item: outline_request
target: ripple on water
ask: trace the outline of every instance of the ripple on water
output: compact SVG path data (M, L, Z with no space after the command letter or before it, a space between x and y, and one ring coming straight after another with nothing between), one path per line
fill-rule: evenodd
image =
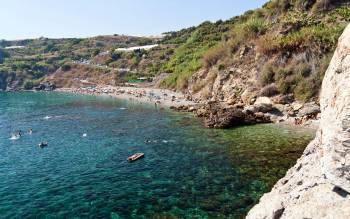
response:
M139 105L107 98L51 93L0 93L0 172L0 216L6 218L147 218L151 217L208 218L239 218L244 216L249 209L285 172L296 160L312 137L313 133L297 131L273 125L263 125L244 127L227 130L211 130L201 128L200 122L189 115L157 110L151 105ZM25 135L16 141L9 141L10 133L18 129L27 130L33 128L33 136ZM131 164L126 161L127 157L136 152L145 152L146 158ZM48 141L50 146L42 150L36 145L42 141Z

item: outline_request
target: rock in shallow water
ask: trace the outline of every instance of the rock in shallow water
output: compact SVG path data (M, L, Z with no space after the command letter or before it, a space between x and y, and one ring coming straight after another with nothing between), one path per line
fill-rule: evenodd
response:
M270 118L263 113L256 112L252 112L238 108L234 107L227 108L219 105L213 105L209 107L209 116L205 117L205 126L211 128L229 128L242 125L247 125L261 123L267 123L271 122Z

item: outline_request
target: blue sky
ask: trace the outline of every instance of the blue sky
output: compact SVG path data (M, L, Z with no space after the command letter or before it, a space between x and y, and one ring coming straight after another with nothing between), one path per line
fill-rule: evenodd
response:
M237 15L241 14L247 10L257 8L263 5L268 0L0 0L0 39L13 39L36 38L43 36L52 38L71 37L83 37L112 34L122 34L143 36L148 35L158 35L166 31L177 30L187 27L197 25L207 20L214 21L221 19L227 19Z

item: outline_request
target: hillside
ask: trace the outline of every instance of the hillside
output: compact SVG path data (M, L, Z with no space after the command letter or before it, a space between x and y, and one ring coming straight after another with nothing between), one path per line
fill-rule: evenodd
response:
M257 95L270 96L279 93L292 93L298 99L304 101L317 98L322 79L336 45L337 40L350 19L349 1L276 0L269 2L259 9L247 12L243 15L224 22L219 21L213 24L205 23L194 29L185 30L174 35L173 41L181 43L171 58L163 67L163 71L172 72L171 76L164 81L163 86L183 90L188 90L195 98L216 100L230 102L239 102L242 94L253 96Z
M53 39L43 38L26 40L12 41L0 40L0 89L6 89L6 87L14 88L18 88L22 87L30 89L33 85L43 80L48 76L53 75L58 72L66 72L71 71L79 73L91 73L99 75L104 79L107 73L107 78L114 78L116 73L113 69L115 59L119 59L120 54L113 51L118 48L126 48L136 46L154 44L158 42L160 38L150 38L116 35L112 36L101 36L83 39ZM128 63L124 64L121 62L114 68L127 68L138 63L137 56L141 56L141 50L130 54L127 58ZM66 81L61 81L61 86L69 86L76 75L69 74ZM96 83L102 83L106 80L96 81ZM111 68L101 68L105 65ZM85 65L87 61L90 65Z
M215 100L234 104L244 102L256 96L273 96L277 94L293 94L296 99L302 101L317 100L322 79L336 45L336 41L350 19L349 1L343 0L272 0L259 9L254 10L226 21L205 22L198 26L166 33L164 38L152 38L121 36L103 36L85 39L42 39L17 41L0 41L0 48L11 46L25 46L22 48L0 49L0 88L13 87L21 87L30 88L34 84L44 80L50 80L61 87L81 85L73 81L88 81L95 84L108 84L113 85L125 82L135 82L140 77L149 78L167 72L167 77L158 84L162 87L183 91L194 100ZM129 52L123 52L114 49L155 44L160 45L149 50L140 49Z

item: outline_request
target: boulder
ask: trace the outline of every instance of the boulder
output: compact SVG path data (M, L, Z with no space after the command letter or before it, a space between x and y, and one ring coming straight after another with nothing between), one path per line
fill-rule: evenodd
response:
M257 112L261 112L266 113L274 111L276 109L270 104L255 104L254 107L255 107Z
M315 116L319 113L321 112L320 107L320 106L315 103L308 103L304 105L299 111L298 116L300 117L313 115Z
M231 108L233 109L221 109L217 111L217 114L212 114L207 118L205 120L205 126L211 128L228 128L244 124L244 119L245 117L243 112L242 111L235 108Z
M211 105L206 105L203 111L206 113L200 113L205 119L204 123L206 127L211 128L229 128L242 125L247 125L261 123L266 123L271 122L269 117L265 116L262 112L263 115L248 111L242 108L234 107L228 107L224 105L216 103ZM198 109L197 114L198 116Z
M296 111L300 110L303 106L303 104L298 102L293 102L292 104L292 108L295 112Z
M258 97L255 102L254 105L256 113L257 112L261 112L266 113L274 111L276 109L273 106L273 104L270 98L266 97Z
M260 105L262 104L267 105L271 105L273 104L272 100L268 97L258 97L255 102L254 105Z
M247 105L249 106L245 106L243 112L246 114L253 114L257 112L258 112L258 108L256 106L252 105Z

